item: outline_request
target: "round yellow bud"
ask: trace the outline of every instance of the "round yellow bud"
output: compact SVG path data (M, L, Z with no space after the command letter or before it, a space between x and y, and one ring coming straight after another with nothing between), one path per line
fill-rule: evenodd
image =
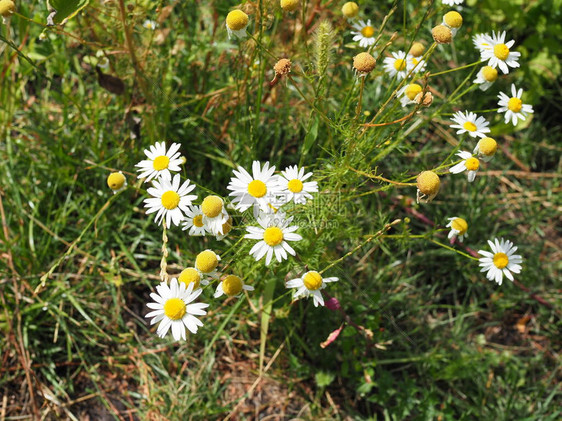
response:
M109 175L107 179L107 183L108 187L115 191L122 189L125 184L126 180L125 176L120 172L114 172Z
M15 12L16 8L15 3L11 0L0 0L0 15L4 17L8 17L12 15Z
M240 10L234 10L229 12L226 18L226 24L228 28L234 31L240 30L246 27L249 22L249 18L247 14Z
M376 62L375 58L370 54L366 52L362 52L353 58L353 66L359 73L366 74L370 72L375 68Z
M482 154L486 156L493 156L496 152L498 147L497 143L494 138L488 137L486 137L481 139L478 143L478 151Z
M349 19L354 18L358 15L359 11L359 6L354 2L346 2L342 7L342 14Z
M283 10L289 12L291 12L297 9L299 5L300 1L301 0L280 0L280 5Z
M415 57L419 57L422 56L425 50L425 48L423 44L419 42L414 42L411 47L408 53Z
M237 276L233 275L228 275L223 279L222 283L222 287L223 291L226 295L230 297L238 295L242 291L243 287L243 283L241 279Z
M438 25L432 29L432 35L434 40L439 44L446 44L450 43L453 37L453 35L451 29L444 25Z
M439 190L440 186L440 181L439 177L435 172L431 171L423 171L418 175L417 180L417 187L419 191L425 195L430 196L435 196Z

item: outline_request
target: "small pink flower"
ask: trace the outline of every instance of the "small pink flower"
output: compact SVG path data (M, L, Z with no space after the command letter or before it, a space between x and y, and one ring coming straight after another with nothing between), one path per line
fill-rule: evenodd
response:
M326 299L325 305L327 308L333 311L336 311L341 309L341 306L339 301L334 297L332 297L327 300Z

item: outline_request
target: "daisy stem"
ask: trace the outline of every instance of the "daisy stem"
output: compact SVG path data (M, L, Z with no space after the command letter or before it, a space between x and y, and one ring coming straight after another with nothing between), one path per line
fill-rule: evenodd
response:
M459 99L466 94L478 86L475 84L473 84L464 91L455 97L450 100L449 103L453 104Z
M427 240L433 243L449 250L457 253L472 260L479 261L479 259L461 251L432 239Z
M374 174L370 174L366 172L359 170L357 170L351 167L347 168L359 174L369 178L374 179L380 180L388 183L400 186L408 186L406 187L414 186L417 184L415 183L407 183L395 181Z
M248 31L247 34L261 49L275 60L277 61L279 59L271 52L256 38L251 34Z
M360 77L361 81L359 96L356 112L356 118L358 118L361 111L362 105L363 91L364 89L365 79L364 77Z
M483 62L480 60L466 65L451 69L443 71L436 73L432 73L428 75L428 77L432 77L448 73L453 72L460 70L466 69L479 64Z
M297 91L306 102L329 124L331 125L332 123L330 119L307 98L295 82L290 73L286 75L293 84L293 85Z

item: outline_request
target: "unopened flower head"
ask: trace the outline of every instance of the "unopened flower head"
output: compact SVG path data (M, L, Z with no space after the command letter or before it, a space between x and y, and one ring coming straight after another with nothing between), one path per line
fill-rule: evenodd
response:
M420 57L424 54L425 49L424 45L420 42L414 42L411 47L409 51L409 54L413 57Z
M319 272L315 271L310 271L303 274L302 277L293 279L286 283L286 288L297 288L293 295L294 299L297 299L302 296L307 297L312 296L315 308L319 305L324 306L324 300L320 291L325 288L327 283L335 282L339 281L337 277L323 278Z
M352 26L356 30L351 32L354 36L352 41L359 41L359 46L365 48L369 47L375 43L375 29L372 25L371 20L366 21L360 21Z
M475 113L467 111L464 114L460 111L453 114L452 121L458 124L451 125L451 128L458 128L456 134L460 134L467 133L472 137L479 137L481 138L486 137L486 133L490 133L489 123L484 117L478 116Z
M304 204L308 200L313 198L312 193L318 192L318 185L316 181L306 181L313 175L312 172L305 173L304 167L299 169L296 165L286 168L279 177L278 180L279 185L282 189L282 193L285 197L287 203L292 200L297 204Z
M417 202L421 202L426 203L430 202L438 194L440 187L440 181L439 177L435 172L431 171L422 171L418 176L416 180L417 188Z
M371 72L376 66L376 61L374 57L370 54L366 52L362 52L357 55L353 58L353 66L356 73L360 76L364 76Z
M489 240L487 241L493 253L483 250L477 252L484 257L479 258L479 266L482 268L480 272L486 272L487 280L494 281L501 286L504 275L513 282L514 278L512 272L517 274L521 271L522 256L514 254L517 250L511 241L495 238L493 242Z
M455 11L450 11L443 16L443 25L444 25L450 28L453 36L455 36L458 30L462 25L463 21L462 15L459 13Z
M276 200L276 196L280 190L275 173L275 166L270 166L268 161L262 167L259 161L254 161L252 165L252 176L244 168L240 166L234 172L227 189L232 191L228 195L233 197L232 202L238 211L244 211L253 205L257 205L264 211L269 210L269 204Z
M201 205L201 211L203 215L202 221L206 229L214 235L223 235L223 225L228 221L229 217L223 200L219 196L213 195L208 195L203 201Z
M155 222L158 223L164 219L168 228L172 223L176 226L180 224L184 217L184 214L188 212L193 200L198 196L187 194L195 188L195 185L190 184L190 180L186 180L180 187L180 175L176 174L172 180L163 177L158 180L153 181L153 186L146 191L153 197L144 200L145 205L148 209L147 214L157 212Z
M534 113L532 105L522 103L522 99L523 89L517 90L513 83L511 86L511 97L502 92L498 96L499 100L498 105L499 106L498 113L505 113L505 123L507 124L511 121L514 126L516 126L519 119L524 121L528 115Z
M207 249L200 253L196 256L195 267L202 275L211 277L212 278L218 278L218 274L217 270L218 264L221 259L220 256L211 250Z
M240 38L244 38L246 35L246 29L249 23L249 18L247 14L240 10L234 10L229 12L226 18L226 26L229 38L231 38L234 36Z
M485 137L480 139L475 148L473 152L475 154L485 162L489 162L492 159L496 152L498 147L497 143L494 138L489 137Z
M472 83L481 84L479 88L483 91L485 91L491 87L493 83L497 80L498 76L498 70L490 66L483 66L479 71L476 78Z
M466 151L459 151L456 155L460 157L462 161L450 168L450 173L457 174L463 172L466 170L468 179L469 182L473 182L480 165L478 158L474 157L470 152Z
M458 236L459 241L463 241L465 237L468 237L467 232L468 228L468 224L465 219L458 217L448 218L449 223L445 226L450 228L448 236L449 239L457 238Z
M173 143L166 152L166 147L165 142L156 142L156 144L151 146L149 149L144 151L144 152L148 159L142 161L135 165L140 173L137 177L142 178L146 178L145 183L156 177L164 177L170 180L171 176L171 171L176 172L181 170L180 165L182 164L181 155L178 151L181 145L178 143Z
M235 275L229 275L224 277L218 285L214 294L214 297L217 298L223 295L230 297L240 296L243 290L250 291L254 290L253 286L246 285L241 278Z
M359 7L357 3L353 2L346 2L342 7L342 13L346 18L351 19L356 18L359 12Z
M493 32L491 37L488 37L485 42L490 45L481 47L481 59L484 61L488 61L488 65L494 68L499 67L501 71L505 74L509 73L509 67L516 68L520 66L518 60L521 54L512 50L515 41L511 40L505 43L506 33L505 31L501 33L499 31L497 34Z
M185 282L178 283L177 278L172 278L169 286L164 282L156 287L158 294L154 293L149 294L154 301L146 305L152 310L144 317L151 318L150 325L160 322L157 331L157 335L162 338L166 336L167 332L171 329L173 338L177 341L181 339L186 340L186 328L193 333L197 333L198 328L204 324L194 316L201 316L206 314L205 309L210 305L203 303L192 303L198 298L202 291L201 289L194 289L194 284L190 283L186 288Z
M127 182L125 177L121 171L117 172L110 173L107 179L107 184L108 186L113 192L115 194L123 190L127 187Z
M190 283L193 283L193 290L197 290L200 286L201 280L201 274L193 267L187 267L179 274L178 281L185 284L187 289Z
M384 68L387 73L392 77L396 76L398 80L404 79L408 72L408 63L411 57L403 51L392 52L392 57L386 57L384 60Z
M193 205L194 206L189 206L185 213L185 218L182 222L182 230L189 230L188 234L191 236L204 236L207 230L203 221L203 214L201 211L201 207Z
M450 28L444 25L440 24L441 25L438 25L432 29L432 36L435 42L439 44L448 44L452 41L453 35L453 34Z
M290 12L294 11L299 7L301 0L280 0L280 5L283 10L287 12Z

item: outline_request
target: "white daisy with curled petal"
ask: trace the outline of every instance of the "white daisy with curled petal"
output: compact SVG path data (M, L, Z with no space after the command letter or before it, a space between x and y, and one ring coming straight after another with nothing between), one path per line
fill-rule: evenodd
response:
M484 33L480 33L473 36L472 40L474 45L479 51L482 55L482 51L491 48L492 42L490 35Z
M457 237L462 242L465 237L468 237L467 233L468 225L465 219L457 217L448 218L449 223L445 226L451 228L447 238L452 239Z
M194 195L188 195L196 186L190 183L190 180L186 180L180 187L180 175L176 174L172 179L162 178L153 181L153 187L147 189L147 191L152 197L144 200L145 205L148 209L147 214L157 212L155 221L158 225L165 218L167 228L173 224L178 226L184 218L184 214L188 212L193 200L198 197Z
M505 42L506 33L505 31L501 33L499 31L497 34L493 32L491 37L487 38L491 45L482 49L481 50L481 57L483 61L488 61L488 65L494 68L499 67L504 74L509 74L509 67L516 68L520 66L518 62L521 53L512 51L511 50L515 42L513 39L508 42Z
M426 65L427 65L426 61L418 57L415 57L409 54L408 53L407 68L407 72L409 73L413 70L412 74L420 73L424 71L425 71Z
M514 84L511 84L511 90L512 96L510 97L501 91L498 96L499 100L498 104L499 106L498 113L505 112L505 123L507 124L511 121L514 126L517 126L518 119L525 120L528 115L533 113L533 107L528 104L523 104L521 98L523 93L522 89L517 90Z
M151 318L150 325L160 322L157 331L157 335L163 339L171 327L173 337L177 341L186 339L186 328L193 333L197 333L198 328L204 324L194 316L201 316L206 314L205 309L210 305L203 303L191 303L201 295L202 290L197 288L194 292L194 283L190 283L186 289L186 284L182 282L178 284L177 278L172 278L169 287L164 281L156 287L158 294L154 293L149 294L154 301L146 305L152 310L144 317Z
M461 151L456 154L463 160L461 162L451 167L449 171L454 174L460 173L466 170L468 179L469 182L473 182L480 165L479 160L473 156L470 152L466 151Z
M296 165L286 168L278 178L278 183L282 190L281 194L283 194L286 204L292 200L297 204L304 204L309 199L313 198L312 193L318 192L318 185L316 181L304 181L310 178L314 174L311 172L305 173L304 167L299 169Z
M353 41L359 41L359 46L363 48L367 48L375 43L375 29L372 25L371 20L367 20L367 22L363 21L359 21L352 26L356 30L351 32L353 36L354 34Z
M203 222L206 229L214 235L223 235L223 225L228 221L229 217L223 199L215 195L209 195L202 201L201 210L203 214Z
M522 256L514 254L517 250L511 241L495 238L493 242L488 239L488 243L493 253L479 249L478 253L483 256L479 260L479 266L482 267L481 272L487 272L486 276L490 281L494 281L501 286L504 275L513 282L514 278L511 272L518 274L521 270Z
M146 178L145 183L156 177L164 177L170 179L171 177L171 171L176 172L181 170L180 166L183 161L181 155L178 151L181 145L178 143L173 143L167 152L165 142L156 142L156 144L151 146L148 150L144 150L145 155L150 159L144 160L135 165L140 173L137 177L142 178Z
M423 91L423 87L416 83L411 83L405 85L398 91L396 95L400 102L403 108L410 104L416 104L415 98Z
M261 240L253 246L249 253L258 261L266 256L266 265L269 265L274 254L277 261L280 262L287 259L288 254L295 256L295 250L286 241L298 241L302 240L302 236L293 232L298 229L298 226L289 226L294 218L286 218L284 213L280 212L273 214L263 214L257 218L258 222L261 227L255 227L251 226L246 228L248 232L244 237L250 239Z
M481 85L478 87L483 91L485 91L491 87L493 83L497 80L498 76L497 69L490 66L483 66L479 71L476 78L473 83Z
M450 6L459 5L463 3L465 1L463 0L442 0L442 4Z
M463 114L463 113L459 111L454 114L451 120L457 124L450 125L452 126L450 127L460 129L455 133L458 134L468 133L472 137L479 137L481 138L486 137L486 133L490 133L489 123L484 117L478 116L475 113L467 111Z
M314 306L318 308L318 305L324 306L324 301L320 291L325 288L327 283L335 282L339 281L337 277L324 278L316 271L311 271L304 273L302 277L293 279L286 283L286 288L297 288L293 296L295 300L301 296L307 297L312 296L313 298Z
M182 222L182 230L189 230L188 234L191 236L203 236L206 234L206 230L205 226L203 222L203 215L200 206L191 206L186 210L184 219Z
M219 283L215 292L214 297L217 298L223 295L227 295L229 297L237 297L241 296L242 290L251 291L255 290L253 286L245 285L241 278L235 275L228 275Z
M385 71L392 77L396 76L398 80L404 79L409 71L408 66L408 62L411 61L411 56L403 51L392 52L392 57L386 57L383 62Z
M268 161L262 167L259 161L254 161L252 165L252 176L243 167L239 166L237 170L233 170L234 175L226 189L231 190L228 196L233 196L232 202L237 210L244 211L256 203L260 209L266 211L270 205L275 199L280 190L277 180L277 176L274 174L275 166L270 167Z

